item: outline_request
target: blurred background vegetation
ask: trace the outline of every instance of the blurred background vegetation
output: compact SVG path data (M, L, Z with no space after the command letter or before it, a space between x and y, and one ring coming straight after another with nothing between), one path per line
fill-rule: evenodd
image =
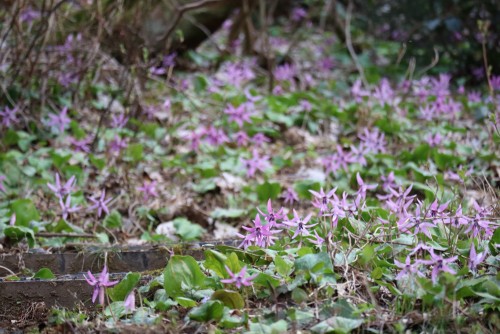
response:
M500 8L496 0L438 0L434 1L390 0L196 0L135 1L85 0L43 0L35 1L20 0L0 2L0 104L14 106L22 99L25 108L33 103L43 107L60 96L61 91L71 92L73 98L82 100L94 91L82 92L80 88L88 86L94 89L97 82L112 82L118 89L110 92L133 104L141 97L140 89L152 68L167 67L174 57L176 66L188 70L197 69L195 50L204 42L215 44L217 54L200 56L210 59L210 67L218 67L226 58L236 56L234 45L240 45L244 54L256 57L263 70L271 70L277 65L290 61L291 54L270 52L269 38L285 30L292 40L308 38L303 31L311 26L335 37L342 48L350 45L363 62L386 57L386 62L378 62L372 70L384 69L384 76L394 74L411 76L428 71L432 74L446 72L461 78L466 85L473 85L487 80L500 66L500 40L499 36ZM229 31L225 44L213 43L214 35L224 24Z

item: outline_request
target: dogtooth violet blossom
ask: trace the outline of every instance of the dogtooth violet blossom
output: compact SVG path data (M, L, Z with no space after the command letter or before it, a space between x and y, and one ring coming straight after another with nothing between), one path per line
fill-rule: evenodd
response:
M262 225L260 216L257 212L254 222L254 227L250 227L242 226L243 229L249 232L245 237L240 247L247 247L253 243L257 246L262 247L266 247L273 244L276 237L272 236L277 233L281 232L281 230L271 230L271 224Z
M67 115L68 109L67 107L64 107L62 111L58 114L51 113L49 114L49 118L46 122L46 123L50 128L55 130L59 133L63 133L66 128L70 124L71 120Z
M313 190L309 190L309 191L314 197L313 202L312 200L312 205L320 210L320 215L323 213L328 211L328 205L329 203L330 205L332 196L335 196L335 193L337 189L337 187L334 188L327 193L324 192L323 188L320 188L320 192L317 192Z
M87 208L90 210L97 209L98 211L98 216L99 218L102 214L102 210L103 211L107 214L109 214L109 210L107 206L112 199L112 198L105 199L105 190L103 190L99 199L96 199L91 197L87 198L94 203L91 207Z
M0 175L0 191L4 192L5 194L6 190L5 187L3 183L3 181L7 178L3 175Z
M406 262L402 263L397 260L394 260L394 264L399 268L401 269L401 270L396 277L396 281L406 276L412 276L415 274L421 277L424 277L423 273L419 271L418 267L418 263L411 263L410 256L407 256L405 261Z
M481 264L486 258L488 254L486 250L478 254L474 246L474 242L471 242L471 246L469 256L468 268L472 271L474 272L479 264Z
M124 304L124 306L125 310L132 311L136 310L135 309L135 290L132 290L127 296L125 299Z
M143 197L144 201L146 201L151 197L158 197L158 194L156 188L157 181L153 181L149 182L145 181L142 187L137 187L136 189L141 192L143 193Z
M93 286L94 289L92 298L92 302L94 303L99 295L99 303L104 306L104 301L105 289L118 283L118 281L109 281L109 274L105 265L98 279L94 278L96 277L88 270L88 277L84 275L85 279L89 285Z
M246 272L247 268L246 266L242 268L240 272L236 274L232 272L228 266L226 264L225 268L230 277L230 278L221 280L222 283L230 284L234 284L237 288L241 288L243 286L251 286L252 284L252 280L256 278L258 274L253 275L249 277L245 277Z
M419 260L420 263L428 265L432 265L431 279L434 284L437 282L438 274L441 272L447 272L453 275L457 273L455 270L448 266L448 264L455 262L459 256L454 256L446 259L441 256L434 253L433 248L430 251L431 256L431 260Z
M311 224L307 225L312 216L312 212L303 219L301 218L295 209L293 209L294 217L294 218L288 221L286 221L282 224L292 227L295 227L295 231L291 239L295 239L298 235L302 235L306 236L310 235L309 229L317 225L319 223Z
M76 178L75 176L71 176L69 180L63 185L61 183L60 177L59 173L56 173L55 180L55 185L48 183L47 182L47 187L52 191L53 191L56 196L61 199L66 195L68 195L73 189Z
M81 208L81 207L74 205L76 206L71 207L71 196L72 195L68 194L64 203L62 197L59 198L59 202L62 210L62 218L66 220L69 214L72 213L79 211Z
M262 212L258 207L257 210L265 219L271 226L271 227L275 226L279 226L278 225L277 221L282 219L286 216L283 213L284 208L280 208L279 210L275 212L272 206L272 203L270 198L267 203L267 212L269 213L265 214L266 213Z

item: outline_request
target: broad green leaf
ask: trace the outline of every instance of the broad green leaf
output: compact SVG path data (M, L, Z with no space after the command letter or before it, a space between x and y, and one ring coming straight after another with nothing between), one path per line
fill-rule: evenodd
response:
M250 329L251 330L245 333L247 334L283 334L288 333L288 325L286 321L282 319L270 325L264 324L262 322L250 323L249 325Z
M230 290L224 289L220 289L222 290L218 290L213 293L211 299L213 300L217 300L221 301L224 305L232 309L240 309L244 308L245 304L245 303L242 297L238 292Z
M191 222L187 219L182 217L179 217L175 219L174 218L173 223L176 230L176 234L180 236L184 241L190 241L198 239L205 231L205 229L199 225Z
M206 322L214 320L217 321L221 319L223 315L224 306L222 302L217 300L210 300L197 307L193 308L189 314L189 318L193 320L202 322Z
M184 307L189 308L195 307L197 305L196 301L193 300L189 298L183 297L179 297L175 298L175 300L178 304Z
M266 181L267 182L261 183L263 184L258 185L256 189L259 201L264 202L268 200L269 199L275 199L280 195L281 191L281 185L278 183L274 183L276 182L271 183Z
M111 229L114 229L122 227L122 218L119 212L115 210L113 210L110 214L106 216L103 222L104 227Z
M135 273L129 272L118 284L111 288L107 290L110 297L112 301L124 301L126 298L132 291L138 283L141 277L140 273Z
M359 319L353 319L335 316L319 323L310 329L312 332L321 334L324 333L349 333L363 324L363 320Z
M276 270L282 277L288 277L290 273L291 267L292 269L292 264L289 264L287 261L283 260L281 256L277 255L274 259Z
M173 255L170 259L164 272L164 287L169 296L174 298L179 296L183 296L183 286L192 289L204 287L205 276L194 258L190 256Z
M29 199L19 199L12 202L10 206L12 212L16 214L16 226L23 226L27 227L31 221L37 221L41 218L33 202Z
M23 226L7 226L3 231L6 237L16 241L20 241L24 238L26 238L28 243L29 247L34 247L35 243L35 238L33 230L27 227Z
M47 279L52 279L56 277L49 268L41 268L41 269L37 271L37 272L34 276L34 278Z
M205 268L214 271L218 276L223 278L227 277L227 275L226 270L224 265L227 260L227 256L217 251L208 249L204 252L205 256L205 260L203 264Z
M308 297L307 292L300 288L296 288L294 289L293 289L291 297L293 301L300 304L301 303L307 301Z

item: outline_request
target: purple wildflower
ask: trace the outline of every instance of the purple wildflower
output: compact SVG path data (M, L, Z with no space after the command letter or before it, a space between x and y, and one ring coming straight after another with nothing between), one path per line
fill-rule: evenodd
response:
M366 198L366 193L368 190L372 190L377 188L377 184L365 184L359 173L359 171L356 175L357 182L359 187L358 186L358 190L356 194L362 198Z
M4 175L0 175L0 191L1 191L5 193L6 192L5 185L3 183L4 180L6 180L6 177Z
M441 272L447 272L451 274L456 274L456 271L447 265L454 262L457 260L458 256L454 256L446 259L439 255L435 254L432 248L430 252L431 256L431 260L420 260L419 262L423 264L431 265L433 266L431 274L432 281L434 284L437 282L438 274Z
M256 278L258 274L253 275L249 277L245 277L246 272L247 268L246 266L242 268L240 272L236 274L231 271L229 267L225 264L225 268L230 277L230 278L221 280L222 283L230 284L234 284L238 289L242 287L243 286L251 286L252 284L252 280Z
M289 187L282 193L281 197L284 199L284 203L289 205L293 205L294 203L299 201L298 195L295 190L291 187Z
M92 142L92 138L88 137L84 138L79 140L74 138L70 138L70 142L74 147L75 151L90 153L90 145Z
M242 226L243 229L250 233L245 237L244 243L248 241L254 242L254 244L260 247L266 247L274 243L273 240L273 234L279 233L281 230L271 230L271 224L263 225L259 214L256 214L255 221L253 219L254 227L250 227Z
M406 276L410 276L411 277L416 274L417 276L424 277L423 273L418 269L418 263L416 263L412 264L409 256L407 256L405 262L406 263L402 263L397 260L394 260L395 265L401 269L401 270L396 277L396 280L400 280L402 278Z
M316 230L314 231L315 235L315 238L313 239L309 239L312 243L316 245L318 248L319 249L321 248L325 241L325 239L319 236Z
M320 210L320 215L323 213L328 211L328 205L329 203L330 205L332 196L336 197L335 193L337 189L336 187L325 194L322 187L319 193L313 190L309 190L310 193L314 196L313 200L312 205Z
M128 117L126 117L124 113L121 113L117 115L112 115L111 127L116 129L125 127L128 121Z
M265 143L269 143L270 141L270 139L262 133L257 133L252 137L252 141L256 147L260 147Z
M99 303L104 306L104 296L106 287L112 286L118 283L118 281L109 281L109 274L105 265L103 269L97 280L94 276L89 270L88 273L88 278L84 274L84 277L88 284L94 287L93 295L92 297L92 301L94 304L99 295Z
M45 123L49 126L54 130L59 133L63 133L69 124L70 124L71 120L67 115L68 109L67 107L64 107L62 111L58 114L56 114L52 113L48 115L50 119Z
M234 134L234 139L239 147L246 146L248 143L250 139L246 132L242 131L238 131L238 132Z
M107 214L109 214L109 210L107 206L107 204L113 199L111 198L105 199L105 190L102 190L101 195L99 199L97 199L90 197L88 199L95 204L88 208L90 210L97 209L98 211L98 217L101 217L103 211Z
M260 156L257 150L254 149L252 158L248 159L243 159L242 157L241 162L243 163L245 170L246 168L247 176L252 178L255 174L257 170L263 172L268 168L270 167L269 158L269 156Z
M47 187L52 191L53 191L56 196L61 199L66 195L68 195L72 190L73 189L76 178L75 176L71 176L69 180L63 185L61 185L60 177L58 173L56 173L55 182L56 180L55 185L48 183L47 182Z
M69 214L72 213L79 211L82 208L78 206L75 206L71 207L71 196L69 193L66 198L66 200L64 203L62 197L59 198L59 203L61 207L62 212L62 216L64 220L66 220Z
M251 114L248 110L247 105L244 103L236 107L232 105L233 104L228 105L224 111L224 113L229 116L228 117L229 121L233 121L237 123L240 128L243 127L244 122L248 123L252 123L251 119L250 118Z
M111 142L110 140L109 147L109 151L113 154L115 154L119 155L123 149L127 148L128 144L127 145L127 141L125 138L121 138L119 135L115 135L115 136Z
M385 191L389 191L389 189L392 189L397 187L396 183L395 182L395 176L393 171L391 171L387 176L381 175L382 185L382 189Z
M295 230L292 239L295 239L298 235L302 236L306 236L310 235L309 231L307 230L317 225L319 223L311 224L307 225L312 216L312 212L303 219L301 218L295 209L293 209L294 217L292 220L286 221L282 224L292 227L295 227Z
M124 304L124 309L131 312L135 310L135 290L132 290L127 296L125 299Z
M139 191L143 193L143 197L144 201L146 201L151 197L158 197L158 192L157 194L156 187L157 181L153 181L149 182L145 181L143 184L143 186L141 187L135 188Z
M18 113L19 109L16 105L14 108L5 107L4 111L0 111L0 115L1 119L0 125L7 127L5 128L9 128L16 123L20 122L19 121L16 114Z
M279 210L275 212L272 206L272 203L270 198L267 203L267 212L269 213L265 214L266 213L262 212L258 207L257 210L260 214L264 216L265 220L269 223L270 227L271 228L275 226L278 226L278 221L284 218L285 216L283 213L284 208L280 208Z
M474 242L471 242L471 246L469 256L469 261L468 266L470 270L470 271L474 272L479 264L480 264L486 259L487 255L487 250L484 251L478 254L477 255L476 250L474 246Z

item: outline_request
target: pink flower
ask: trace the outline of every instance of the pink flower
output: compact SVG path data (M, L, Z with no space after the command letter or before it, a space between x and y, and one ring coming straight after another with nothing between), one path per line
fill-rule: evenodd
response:
M69 214L72 213L79 211L82 208L78 206L75 206L71 207L71 196L72 195L68 194L65 202L64 203L62 197L59 198L59 202L61 207L62 213L62 218L66 220Z
M144 194L144 201L146 201L151 197L158 197L158 192L157 194L156 187L157 181L146 182L146 180L143 184L143 186L141 187L136 188L136 189Z
M0 191L4 192L5 194L6 190L5 187L3 183L3 181L7 178L3 175L0 175Z
M89 277L83 275L88 284L94 287L92 299L93 304L99 295L99 303L104 306L104 296L106 287L112 286L118 283L118 281L109 281L109 274L105 265L97 280L94 275L89 271L88 272Z
M284 222L283 224L291 227L295 227L295 230L292 239L294 239L299 235L303 236L302 235L306 236L310 235L309 229L317 225L319 223L306 225L312 217L312 213L311 213L303 219L299 216L296 210L294 209L293 211L294 215L294 219Z
M309 191L314 197L312 204L312 205L320 210L320 214L321 214L328 211L328 204L330 204L332 200L331 201L332 196L336 197L335 193L337 189L338 188L335 188L326 193L323 190L323 188L321 188L319 193L313 190L309 190Z
M267 214L263 213L258 207L257 210L258 212L265 217L265 219L270 225L270 227L277 226L278 226L277 221L282 219L286 216L283 213L284 208L281 208L277 211L275 212L272 206L271 198L270 200L269 198L267 205L267 209L268 213Z
M132 311L136 310L135 309L135 292L133 289L127 296L124 302L124 304L125 310Z
M477 254L474 246L474 242L471 242L471 245L469 257L469 261L468 266L471 271L475 271L478 265L484 261L487 256L487 250L484 251L478 254Z
M236 274L233 273L227 265L226 264L225 268L230 277L230 278L221 280L222 283L230 284L234 284L237 288L241 288L243 286L251 286L252 284L252 280L256 278L259 275L257 274L249 277L245 277L246 271L246 266L242 268L240 272Z
M91 207L87 208L90 210L97 209L98 211L98 216L99 218L102 214L102 210L103 211L107 214L109 214L109 210L107 206L107 205L112 199L113 198L105 199L105 190L103 190L99 199L95 199L91 197L88 199L94 203Z
M47 182L47 187L52 191L53 191L56 196L61 199L66 195L68 195L72 190L74 186L74 184L76 180L75 176L70 177L70 179L63 185L61 185L60 177L58 173L56 173L55 182L56 180L55 185L48 183Z

